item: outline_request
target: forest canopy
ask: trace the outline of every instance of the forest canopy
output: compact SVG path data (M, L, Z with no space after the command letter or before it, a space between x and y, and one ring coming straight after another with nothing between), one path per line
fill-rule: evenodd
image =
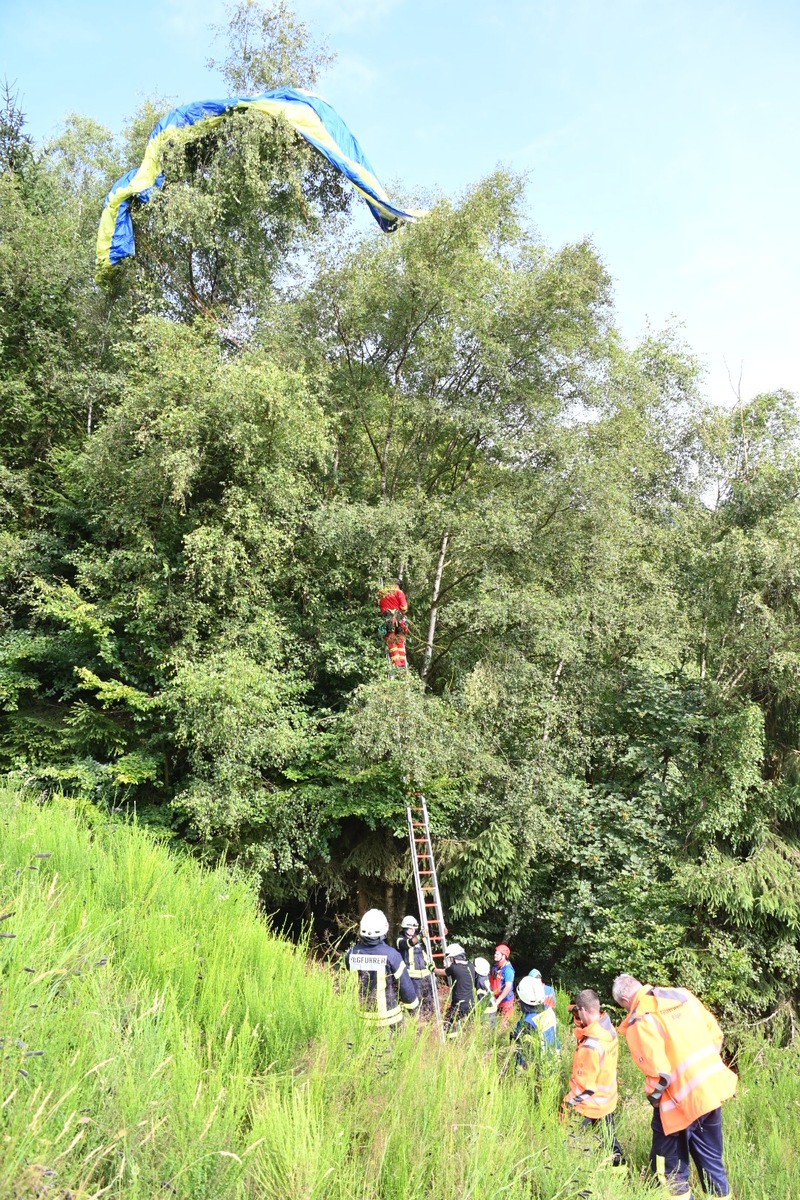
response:
M398 918L410 899L411 873L404 828L405 775L427 795L448 914L467 946L503 938L566 983L598 984L623 968L654 982L677 980L727 1009L763 1011L797 990L800 979L800 555L798 407L791 393L754 396L721 410L703 400L701 367L675 330L653 331L633 346L617 330L609 271L589 240L552 249L534 231L522 180L499 170L458 197L438 197L425 219L390 236L360 231L340 177L283 123L232 112L211 133L186 132L165 154L166 188L134 213L138 254L107 290L92 282L95 231L106 188L140 152L161 107L146 104L119 139L87 117L69 116L62 134L40 147L28 137L19 102L7 87L0 137L0 771L39 794L63 789L152 825L204 856L258 873L264 902L334 935L373 902ZM239 5L230 24L227 76L239 89L312 83L324 53L284 6ZM390 679L377 626L376 589L401 577L409 600L408 676Z

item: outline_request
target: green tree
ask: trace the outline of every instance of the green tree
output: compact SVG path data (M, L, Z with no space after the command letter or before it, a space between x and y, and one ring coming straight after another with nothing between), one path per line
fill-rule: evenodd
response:
M214 27L218 37L226 43L227 54L224 60L209 59L207 66L221 69L226 83L233 94L252 94L282 86L289 86L313 89L318 81L319 74L336 60L324 44L318 43L311 32L284 0L266 4L248 0L226 5L227 25Z
M0 96L0 174L10 173L22 176L34 163L34 149L32 140L25 130L25 115L19 103L19 93L6 77L3 82L2 96Z
M351 190L340 174L281 119L247 111L227 113L213 129L188 127L172 137L162 159L164 188L152 194L149 202L132 206L137 248L136 261L123 264L106 283L119 293L132 291L132 305L188 321L199 315L211 320L231 347L245 345L255 316L273 297L276 280L287 272L296 256L318 237L324 223L350 208ZM227 57L210 65L221 67L227 85L234 94L257 92L283 83L310 86L331 57L315 44L308 29L282 0L277 4L240 3L228 8L228 23L217 31L227 44ZM150 130L167 108L147 103L128 129L127 152L131 162L140 162Z

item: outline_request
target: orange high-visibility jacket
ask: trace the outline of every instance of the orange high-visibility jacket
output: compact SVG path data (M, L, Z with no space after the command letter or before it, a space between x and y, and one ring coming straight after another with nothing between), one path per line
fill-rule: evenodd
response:
M608 1016L603 1013L597 1020L584 1027L575 1025L574 1031L578 1044L574 1052L569 1091L564 1099L565 1107L579 1112L589 1118L604 1117L616 1110L618 1099L617 1083L618 1049L617 1034Z
M633 1060L646 1076L645 1091L657 1099L663 1129L667 1134L683 1130L699 1117L717 1108L735 1093L738 1078L722 1061L720 1054L723 1039L722 1032L715 1018L690 991L682 988L648 987L640 989L620 1030L626 1038Z

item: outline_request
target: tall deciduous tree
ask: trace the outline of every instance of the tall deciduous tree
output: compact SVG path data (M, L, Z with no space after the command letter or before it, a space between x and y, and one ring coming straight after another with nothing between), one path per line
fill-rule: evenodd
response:
M188 127L176 134L162 156L165 186L145 204L133 204L137 251L135 261L124 264L114 284L118 290L133 289L133 304L188 321L200 315L212 321L229 344L239 347L247 341L255 314L271 298L276 280L333 216L348 211L352 192L339 173L282 120L251 111L227 113L215 129ZM217 31L227 47L226 58L209 64L221 68L227 86L233 94L252 94L282 84L312 87L319 71L332 59L282 0L277 4L239 3L228 8L228 22ZM132 162L140 162L149 131L166 109L148 103L129 128L128 153Z

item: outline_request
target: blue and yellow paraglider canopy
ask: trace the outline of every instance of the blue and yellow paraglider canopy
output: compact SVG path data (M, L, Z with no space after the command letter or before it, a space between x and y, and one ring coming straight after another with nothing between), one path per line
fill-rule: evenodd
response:
M226 112L235 109L253 109L271 116L282 116L295 131L313 146L341 172L364 198L381 229L390 233L402 222L413 220L419 213L401 208L390 201L357 140L333 107L321 98L305 90L289 87L280 87L255 96L193 102L172 110L156 124L149 137L141 165L129 171L114 183L106 198L98 230L95 278L101 279L118 263L135 252L130 206L132 198L147 202L153 189L162 187L164 182L161 166L164 147L176 131L191 126L209 130L219 124Z

